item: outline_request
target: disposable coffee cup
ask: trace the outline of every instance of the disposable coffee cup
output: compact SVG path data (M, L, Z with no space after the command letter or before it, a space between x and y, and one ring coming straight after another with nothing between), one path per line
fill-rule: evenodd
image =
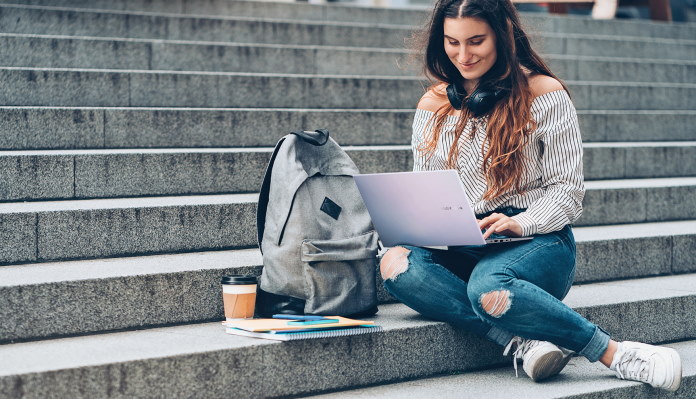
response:
M225 317L227 321L249 318L253 318L256 298L257 280L256 276L232 275L222 277L222 282L223 300Z

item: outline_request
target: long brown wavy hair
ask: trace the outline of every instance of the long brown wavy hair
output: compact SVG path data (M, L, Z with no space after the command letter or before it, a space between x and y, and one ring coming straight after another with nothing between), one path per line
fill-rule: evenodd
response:
M533 74L541 74L557 78L542 59L532 48L528 38L521 25L517 11L510 0L438 0L431 16L418 41L424 49L424 74L434 82L430 89L435 95L447 98L443 90L432 90L443 83L455 85L459 88L463 87L464 78L448 57L444 48L444 18L472 17L485 21L495 32L497 59L493 66L479 79L479 86L493 90L502 89L508 93L503 99L499 100L489 114L485 142L481 149L483 160L483 170L488 188L483 198L490 200L513 189L522 193L521 185L523 181L523 149L536 126L531 114L533 97L524 68ZM447 119L454 109L447 100L445 105L440 107L427 125L431 130L418 150L432 156ZM455 138L449 151L447 163L449 168L455 168L458 151L457 143L468 121L473 115L463 106L455 130ZM561 82L567 92L568 86ZM472 137L477 129L472 129Z

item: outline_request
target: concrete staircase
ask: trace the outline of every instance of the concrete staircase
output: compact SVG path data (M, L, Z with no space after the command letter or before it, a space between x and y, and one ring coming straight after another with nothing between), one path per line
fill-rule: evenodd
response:
M426 320L380 291L381 309L375 319L386 331L365 336L286 343L231 336L223 333L219 277L234 272L260 274L262 261L255 242L256 193L273 144L291 129L328 127L364 172L404 171L411 168L410 119L423 87L402 43L426 14L421 10L387 10L345 6L215 0L0 0L0 289L0 398L75 397L260 397L299 396L345 390L326 397L655 397L696 397L696 293L696 26L529 15L524 17L556 72L569 83L579 115L585 144L586 209L575 230L578 246L577 284L565 302L621 339L673 344L684 357L684 384L674 396L640 384L620 381L597 366L576 358L562 375L541 385L515 376L501 348L443 323Z

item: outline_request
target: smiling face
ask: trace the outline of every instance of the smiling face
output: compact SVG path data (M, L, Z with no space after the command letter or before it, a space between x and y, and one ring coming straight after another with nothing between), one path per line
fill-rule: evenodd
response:
M495 34L487 22L477 18L462 17L460 18L445 18L443 26L444 30L444 46L446 54L465 80L464 88L469 94L476 87L481 77L492 68L497 59L496 42Z

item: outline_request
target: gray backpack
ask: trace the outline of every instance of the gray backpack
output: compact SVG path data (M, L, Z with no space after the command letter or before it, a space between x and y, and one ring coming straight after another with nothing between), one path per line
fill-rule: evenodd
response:
M257 294L256 313L264 318L279 313L354 316L367 316L377 312L376 277L378 238L352 175L360 173L354 163L325 130L294 132L282 138L277 144L266 171L260 194L257 215L258 239L264 265Z

